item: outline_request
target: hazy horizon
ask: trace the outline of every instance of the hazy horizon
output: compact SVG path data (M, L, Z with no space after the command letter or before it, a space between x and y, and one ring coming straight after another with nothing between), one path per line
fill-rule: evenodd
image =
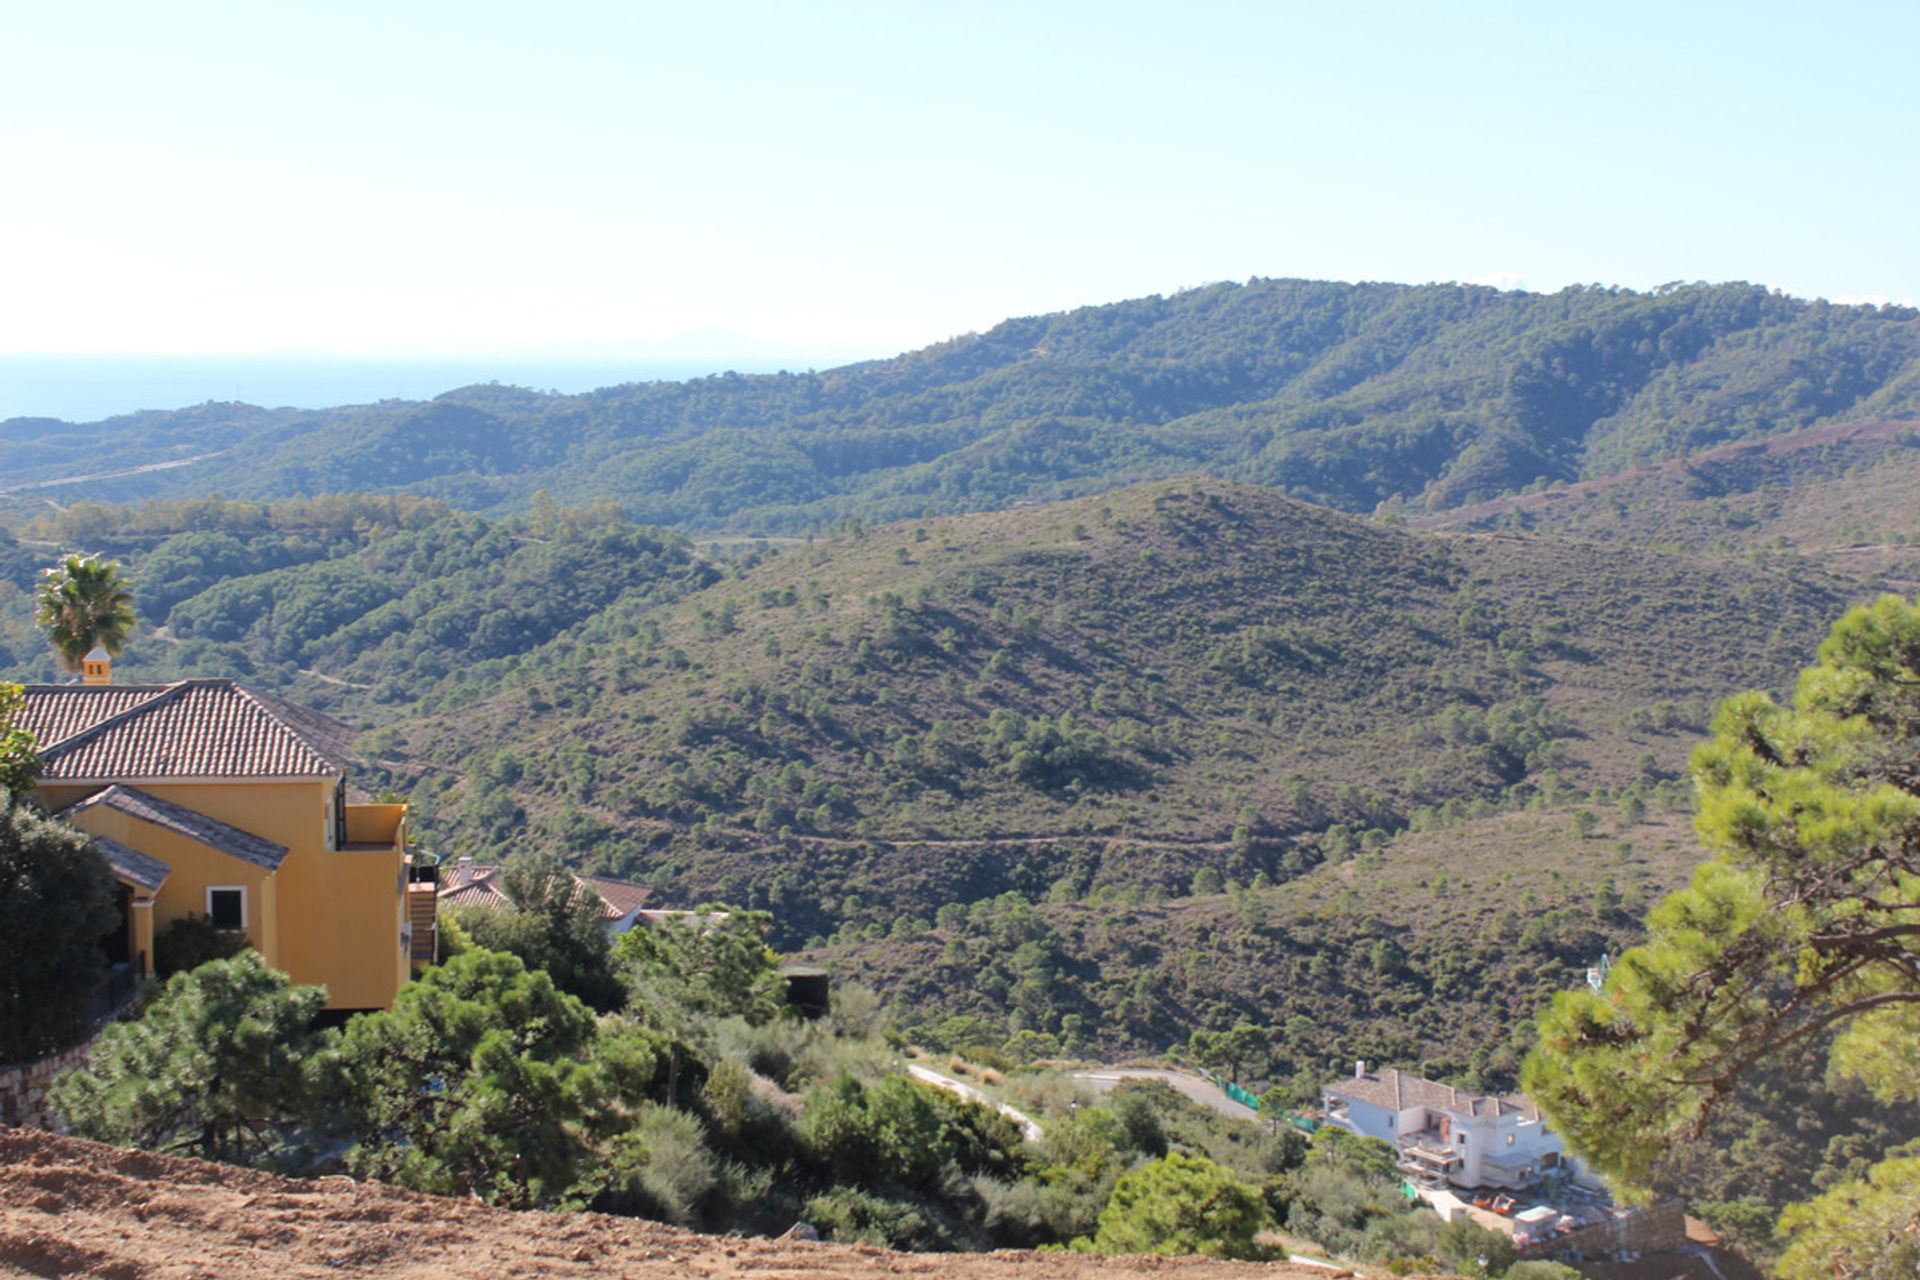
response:
M629 382L680 381L726 373L759 374L833 367L871 357L824 360L777 356L643 357L539 355L529 356L422 357L317 354L162 356L112 354L0 355L0 421L38 417L81 424L144 411L171 411L211 402L242 402L266 408L322 409L372 403L385 399L424 400L463 386L494 382L571 395Z

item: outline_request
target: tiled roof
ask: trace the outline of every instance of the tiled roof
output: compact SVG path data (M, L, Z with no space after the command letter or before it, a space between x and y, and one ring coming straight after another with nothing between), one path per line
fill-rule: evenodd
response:
M170 873L170 866L162 861L104 837L93 836L92 841L117 877L147 890L156 891L160 889Z
M511 905L498 880L499 866L458 862L443 868L438 900L444 907L472 907L503 908ZM603 916L612 922L623 919L640 906L652 892L649 887L605 877L574 874L573 878L578 886L592 891L600 898Z
M115 785L68 807L55 816L64 819L93 807L106 807L171 831L211 848L272 871L277 870L288 854L288 848L224 823L181 805L124 785Z
M600 876L578 875L576 879L595 890L604 904L607 917L615 920L624 918L642 906L651 894L651 889L645 886Z
M25 686L25 700L16 717L17 726L31 731L42 747L55 744L163 694L171 686L92 686L72 685Z
M42 783L193 777L249 778L332 775L344 772L354 730L330 717L257 692L226 678L141 686L28 686L17 724L34 732L43 762Z
M502 909L511 905L506 896L489 876L482 878L471 878L459 883L451 884L443 881L438 892L439 901L442 907L449 908L479 907L493 909Z
M1329 1095L1397 1110L1419 1107L1463 1113L1476 1116L1518 1113L1537 1116L1537 1111L1523 1099L1508 1099L1475 1094L1406 1074L1396 1069L1389 1069L1343 1080L1325 1086L1324 1092Z
M446 907L504 907L510 905L494 878L498 868L492 865L478 865L463 860L441 866L438 893L439 902Z

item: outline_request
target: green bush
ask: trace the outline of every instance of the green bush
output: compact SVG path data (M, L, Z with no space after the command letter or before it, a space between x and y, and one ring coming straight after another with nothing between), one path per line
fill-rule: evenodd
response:
M1099 1217L1110 1195L1115 1178L1111 1172L1098 1180L1058 1176L1046 1181L1030 1178L1010 1183L986 1177L975 1179L972 1185L983 1206L983 1224L994 1247L1031 1248L1043 1245L1063 1244L1092 1234L1097 1228Z
M650 1106L640 1112L631 1128L613 1141L603 1185L605 1189L595 1204L601 1210L657 1218L683 1225L694 1225L702 1205L721 1180L720 1162L708 1145L698 1117L670 1106Z
M208 918L191 912L172 921L154 939L154 970L161 978L193 970L209 962L231 958L248 949L250 945L245 933L215 928Z
M599 1024L583 1003L558 990L544 971L530 971L513 955L475 949L432 969L402 988L390 1010L354 1018L343 1037L341 1093L349 1122L361 1139L346 1157L354 1172L433 1193L468 1195L521 1208L560 1203L591 1184L592 1165L599 1143L621 1127L625 1114L651 1093L667 1054L658 1037L628 1023Z
M1517 1259L1512 1236L1481 1226L1463 1215L1441 1227L1434 1240L1435 1250L1440 1258L1461 1275L1494 1277L1504 1275Z
M1543 1260L1517 1261L1505 1270L1502 1280L1582 1280L1581 1273L1574 1268L1558 1262Z
M837 1181L857 1185L934 1186L950 1166L964 1174L1005 1175L1021 1168L1021 1136L1010 1121L991 1110L903 1076L890 1076L869 1088L845 1073L829 1084L813 1090L798 1128L802 1143L818 1164L831 1171Z
M1121 1177L1100 1217L1092 1248L1105 1254L1200 1254L1217 1257L1260 1258L1266 1251L1254 1239L1267 1220L1260 1194L1208 1159L1181 1155L1177 1151Z
M842 1242L857 1242L898 1249L917 1249L933 1247L940 1243L939 1233L924 1211L909 1202L886 1198L851 1188L841 1187L807 1200L804 1210L805 1217L826 1239Z

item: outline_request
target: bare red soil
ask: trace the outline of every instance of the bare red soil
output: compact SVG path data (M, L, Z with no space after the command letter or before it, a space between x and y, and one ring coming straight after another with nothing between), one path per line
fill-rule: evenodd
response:
M598 1215L515 1212L340 1178L297 1180L194 1160L119 1149L31 1130L0 1130L0 1275L150 1280L367 1276L501 1280L520 1278L714 1277L759 1280L827 1280L831 1277L921 1276L984 1280L1324 1280L1348 1274L1315 1267L1165 1258L1114 1258L1018 1252L966 1255L908 1254L861 1246L706 1236L638 1220Z

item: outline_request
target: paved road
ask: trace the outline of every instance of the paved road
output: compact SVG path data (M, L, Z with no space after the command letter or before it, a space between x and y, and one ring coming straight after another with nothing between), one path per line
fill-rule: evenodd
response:
M1070 1073L1070 1078L1088 1085L1102 1093L1111 1092L1116 1085L1125 1080L1150 1079L1165 1083L1193 1101L1224 1115L1251 1122L1259 1118L1256 1112L1231 1098L1206 1079L1189 1073L1158 1069L1134 1068L1100 1068L1096 1070Z
M992 1108L1018 1125L1027 1141L1034 1143L1042 1141L1044 1134L1042 1127L1030 1117L1010 1105L998 1102L970 1085L915 1063L909 1063L906 1070L914 1078L984 1106Z

